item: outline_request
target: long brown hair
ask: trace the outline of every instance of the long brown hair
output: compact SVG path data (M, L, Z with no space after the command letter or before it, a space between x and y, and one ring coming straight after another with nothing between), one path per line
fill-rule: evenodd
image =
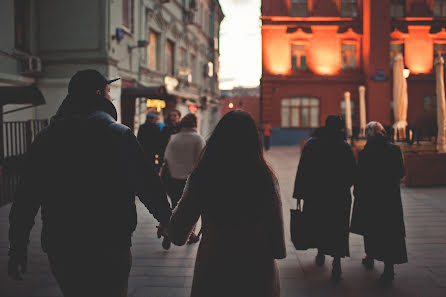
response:
M263 149L258 130L252 117L247 112L236 110L228 113L222 118L213 132L201 154L199 161L191 175L191 187L200 192L204 200L203 204L213 215L224 217L230 215L232 220L264 215L265 207L271 207L274 200L274 195L278 195L278 185L277 178L264 158Z

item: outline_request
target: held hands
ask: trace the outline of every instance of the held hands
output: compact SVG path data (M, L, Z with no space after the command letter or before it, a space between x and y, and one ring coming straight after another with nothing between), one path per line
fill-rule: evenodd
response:
M19 251L10 248L9 253L8 270L8 274L11 279L16 280L23 280L22 274L26 273L27 271L27 250Z
M159 224L159 225L155 227L158 229L157 232L157 237L159 238L163 237L168 238L168 236L167 227L166 227L161 224Z

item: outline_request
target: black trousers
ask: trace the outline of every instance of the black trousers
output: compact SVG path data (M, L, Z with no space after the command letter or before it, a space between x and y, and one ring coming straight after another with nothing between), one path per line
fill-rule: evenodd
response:
M64 297L123 297L127 297L128 279L132 261L131 253L129 248L117 250L100 250L87 252L65 251L60 251L48 253L51 270L60 287Z
M186 181L185 179L179 179L169 178L167 185L167 193L171 199L172 205L171 204L172 209L174 209L178 203L182 196Z

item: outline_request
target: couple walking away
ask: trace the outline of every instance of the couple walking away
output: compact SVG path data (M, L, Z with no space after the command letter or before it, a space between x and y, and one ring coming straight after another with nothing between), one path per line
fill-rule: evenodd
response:
M75 74L69 83L68 94L48 127L37 136L26 156L26 168L11 208L9 238L10 242L8 272L11 278L19 280L27 269L27 248L35 217L40 207L43 224L42 233L42 248L47 253L52 272L65 297L93 296L116 297L127 296L128 278L132 263L131 252L131 238L136 226L135 194L159 222L160 233L178 245L184 244L198 219L202 216L203 234L198 251L191 295L197 297L255 296L280 297L278 270L275 260L286 257L281 202L276 178L264 159L262 145L254 121L249 114L242 111L231 111L220 121L202 152L199 160L186 183L183 195L171 218L172 212L158 175L151 160L147 160L132 130L116 122L117 113L110 96L110 84L115 80L109 80L94 70L83 70Z
M345 140L345 124L343 118L336 116L329 116L326 121L326 126L317 130L304 147L299 164L295 182L293 197L304 202L303 207L303 219L304 225L299 228L306 229L302 237L305 242L305 248L317 248L316 265L323 266L326 254L333 257L332 268L332 278L336 281L341 280L341 258L349 256L349 232L364 236L364 240L366 256L362 263L369 269L373 268L374 259L385 262L385 268L380 280L385 284L390 284L394 277L394 264L407 263L404 221L400 190L400 180L404 175L402 155L398 147L390 143L381 124L373 121L366 126L367 143L359 155L357 166L351 147ZM355 198L351 224L350 215L352 201L351 192L351 185L354 185L354 194Z

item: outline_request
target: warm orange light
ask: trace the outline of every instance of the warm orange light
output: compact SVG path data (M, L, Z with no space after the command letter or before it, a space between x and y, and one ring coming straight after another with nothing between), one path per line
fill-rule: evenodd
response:
M276 75L283 74L287 74L291 69L291 57L289 40L287 38L283 38L286 33L286 26L276 26L278 27L265 29L266 28L262 27L262 42L263 60L264 66L269 73Z
M337 73L341 68L341 54L340 42L337 35L338 26L312 26L313 36L310 47L309 56L309 67L316 73L322 75L332 75Z
M234 107L233 103L229 103L228 107L231 109Z
M427 73L431 72L433 65L433 43L429 34L430 26L408 26L409 32L408 37L405 41L405 63L409 69L411 73L418 74L423 73Z

